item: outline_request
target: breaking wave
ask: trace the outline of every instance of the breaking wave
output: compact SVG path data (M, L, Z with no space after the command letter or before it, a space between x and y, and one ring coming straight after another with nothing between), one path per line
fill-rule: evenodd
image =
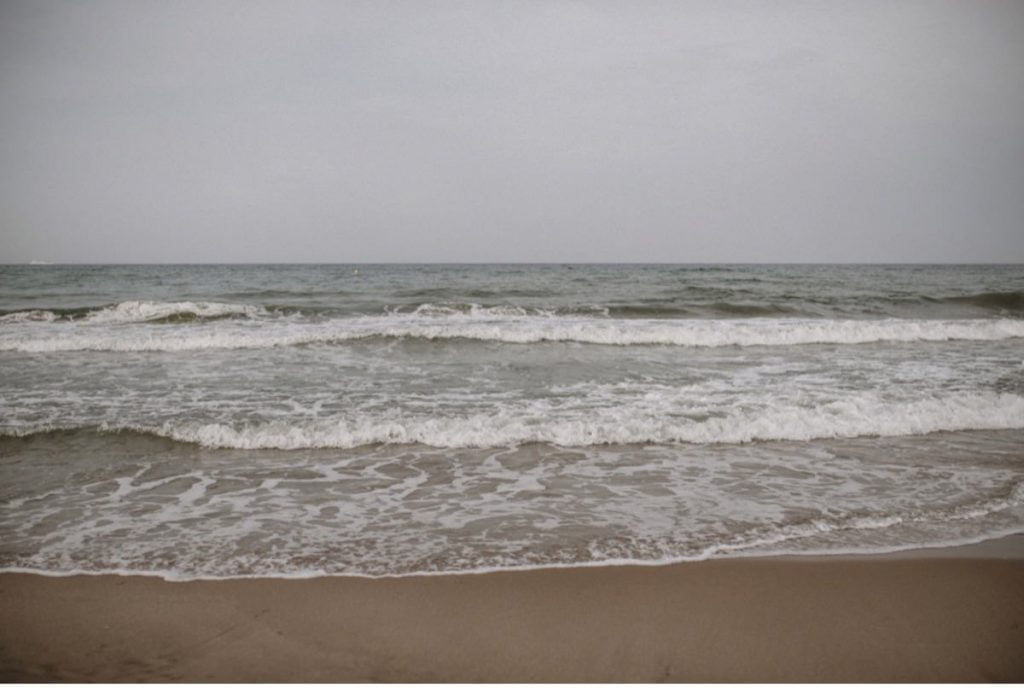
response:
M561 409L540 402L504 407L493 412L443 416L383 413L319 420L267 421L243 424L168 421L160 425L105 424L92 428L101 432L137 432L218 449L346 449L377 444L417 444L440 448L490 448L542 443L565 447L634 444L734 444L758 441L805 440L858 437L921 435L940 431L1024 429L1024 396L992 393L962 393L913 401L887 402L868 394L814 406L784 405L753 408L703 409L685 408L672 396L614 407ZM6 434L20 436L71 429L50 427L7 430Z
M75 321L100 324L107 324L167 322L167 323L212 320L231 317L255 317L267 312L263 307L254 305L210 302L177 302L127 301L108 306L59 309L37 309L11 312L0 316L0 323Z
M876 342L987 341L1024 337L1024 319L965 320L844 320L768 318L717 320L612 319L595 317L557 317L488 310L445 312L436 308L414 312L316 321L279 318L214 323L202 328L156 328L107 330L90 327L0 330L0 350L29 352L94 351L174 351L263 348L336 343L373 338L411 338L427 340L450 340L461 339L520 344L547 342L567 342L618 346L651 345L694 347L751 346L783 346L813 344L860 344ZM118 308L100 311L90 322L132 324L170 316L168 309L119 304ZM208 319L253 314L252 307L217 304L177 306L175 313L192 313Z

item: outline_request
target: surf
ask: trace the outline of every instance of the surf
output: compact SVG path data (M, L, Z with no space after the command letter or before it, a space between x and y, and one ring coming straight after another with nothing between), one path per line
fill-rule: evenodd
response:
M0 350L38 353L76 351L142 352L264 348L342 343L373 338L439 341L468 340L514 344L569 343L611 346L740 347L769 347L826 344L850 345L886 342L992 341L1024 337L1024 319L930 320L921 319L839 320L780 318L662 320L658 319L617 320L599 317L547 316L492 311L396 313L384 316L365 316L319 320L286 318L255 320L249 310L209 308L197 310L211 318L241 314L252 322L238 324L230 320L207 322L202 328L172 327L159 330L124 328L105 330L99 324L140 325L139 318L167 317L166 310L124 309L103 312L86 323L57 327L47 320L15 323L0 329Z

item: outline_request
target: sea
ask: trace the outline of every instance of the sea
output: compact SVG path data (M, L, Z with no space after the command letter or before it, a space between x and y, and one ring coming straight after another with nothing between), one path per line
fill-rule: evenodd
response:
M655 564L754 555L874 553L973 542L1024 531L1024 265L872 265L305 264L301 265L0 265L0 570L59 574L92 573L146 574L177 580L249 577L394 576L617 564Z

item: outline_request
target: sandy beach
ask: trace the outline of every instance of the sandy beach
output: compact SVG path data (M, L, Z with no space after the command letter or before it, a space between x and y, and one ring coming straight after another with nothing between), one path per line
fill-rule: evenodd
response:
M0 575L0 679L24 681L980 681L1024 681L1024 565L1018 536L981 547L872 557L730 559L656 567L607 567L389 579L343 578L169 582L150 577Z

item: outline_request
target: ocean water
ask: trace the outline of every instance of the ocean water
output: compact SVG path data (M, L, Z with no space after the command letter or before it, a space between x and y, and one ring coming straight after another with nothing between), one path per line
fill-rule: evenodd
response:
M0 266L0 569L51 572L136 572L186 579L246 576L393 575L629 562L656 563L748 554L876 552L973 541L1024 530L1024 266L368 265Z

